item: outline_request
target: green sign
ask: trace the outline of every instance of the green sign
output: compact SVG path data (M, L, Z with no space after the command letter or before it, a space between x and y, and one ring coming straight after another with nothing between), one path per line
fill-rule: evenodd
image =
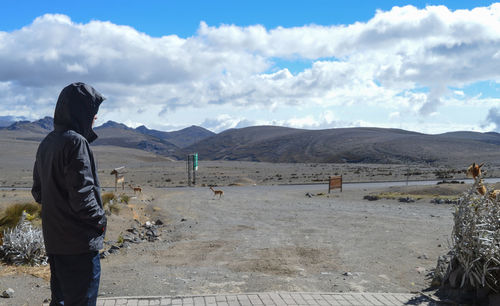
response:
M198 169L198 153L194 153L193 156L193 168L196 172Z

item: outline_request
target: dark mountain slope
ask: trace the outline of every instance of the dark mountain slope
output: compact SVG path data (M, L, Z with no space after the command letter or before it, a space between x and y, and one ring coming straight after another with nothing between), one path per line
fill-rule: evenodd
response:
M217 159L263 161L272 162L329 162L368 163L459 163L481 159L491 161L500 160L500 134L494 133L446 134L430 135L395 129L369 128L350 128L319 130L305 130L266 126L260 126L226 131L220 134L201 141L185 149L199 153L200 159Z
M104 124L94 129L99 137L93 144L96 145L108 145L141 149L161 155L177 158L182 158L184 155L178 147L168 141L148 135L143 134L122 124L111 121L109 121Z
M142 125L135 130L145 135L149 135L157 138L165 140L181 148L186 147L211 136L215 135L215 133L201 127L196 126L192 126L178 131L169 132L165 132L156 130L149 129Z

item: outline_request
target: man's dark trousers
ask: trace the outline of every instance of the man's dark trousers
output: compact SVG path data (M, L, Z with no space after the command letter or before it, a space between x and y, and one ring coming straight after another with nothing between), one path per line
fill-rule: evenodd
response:
M101 270L100 263L99 252L94 252L76 255L48 255L51 273L51 290L52 294L50 306L63 305L69 306L78 305L96 305Z

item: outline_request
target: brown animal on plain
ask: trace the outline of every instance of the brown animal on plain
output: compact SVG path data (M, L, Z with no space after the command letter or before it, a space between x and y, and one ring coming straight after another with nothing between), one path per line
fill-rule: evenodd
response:
M219 195L219 199L222 195L223 197L224 192L221 190L216 190L211 187L210 186L210 191L211 189L214 193L214 196Z
M482 175L481 168L483 167L484 163L479 164L473 163L472 165L468 167L466 174L467 177L469 177L473 178L476 183L478 184L477 191L479 194L484 195L488 192L485 186L481 177ZM488 197L493 201L498 201L500 197L500 190L494 190L489 192Z
M132 189L133 189L135 195L136 193L137 192L142 193L142 188L140 186L134 187L131 185L128 186Z

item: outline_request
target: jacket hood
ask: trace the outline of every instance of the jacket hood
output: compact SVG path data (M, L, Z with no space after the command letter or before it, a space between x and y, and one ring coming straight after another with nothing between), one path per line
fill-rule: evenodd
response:
M89 143L98 138L92 128L93 117L97 114L100 104L106 99L91 86L80 82L69 84L64 88L59 95L54 115L54 124L56 129L60 129L73 130L86 138Z

